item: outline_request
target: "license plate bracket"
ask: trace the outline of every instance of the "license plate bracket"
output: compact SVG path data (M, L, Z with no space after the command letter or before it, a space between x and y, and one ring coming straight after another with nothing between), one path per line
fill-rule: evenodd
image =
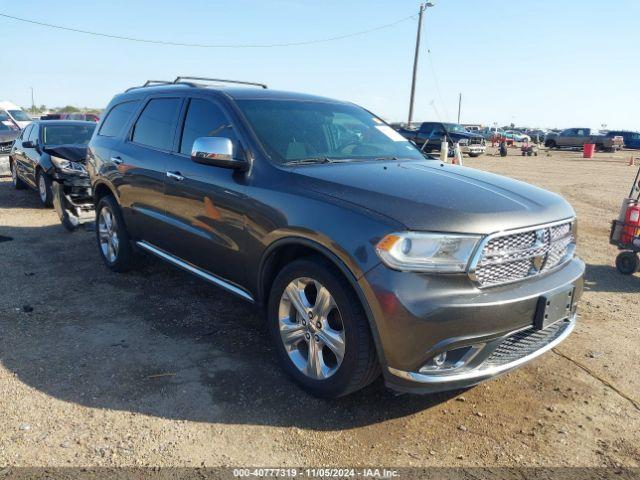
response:
M551 292L538 298L538 304L534 321L534 327L537 329L543 329L561 320L568 318L572 314L574 305L574 296L575 288L572 284L572 286Z

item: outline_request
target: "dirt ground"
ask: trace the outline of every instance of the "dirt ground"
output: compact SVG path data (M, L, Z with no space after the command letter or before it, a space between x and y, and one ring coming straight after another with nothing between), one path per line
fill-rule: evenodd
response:
M465 165L513 176L562 194L574 205L579 217L579 255L587 262L586 285L577 329L561 346L524 368L464 392L431 396L393 395L379 382L363 391L336 401L321 401L303 393L280 372L257 310L208 284L152 259L139 271L123 275L110 272L101 264L91 231L65 232L53 211L39 208L35 191L13 191L8 178L0 178L0 237L0 260L0 466L202 466L533 466L640 466L640 352L640 275L624 278L613 267L616 250L608 244L609 225L630 185L634 169L626 165L631 152L600 154L594 160L583 160L577 151L523 158L513 149L507 158L486 156L465 160Z

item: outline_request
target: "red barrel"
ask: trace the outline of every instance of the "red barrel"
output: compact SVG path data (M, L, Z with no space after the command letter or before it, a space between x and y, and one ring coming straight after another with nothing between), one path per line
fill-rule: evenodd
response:
M584 144L583 149L583 158L592 158L594 154L596 145L594 144Z

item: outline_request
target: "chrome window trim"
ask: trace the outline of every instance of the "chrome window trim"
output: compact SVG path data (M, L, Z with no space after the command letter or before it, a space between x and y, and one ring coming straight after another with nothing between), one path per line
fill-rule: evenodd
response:
M572 232L575 231L576 216L572 216L558 221L510 230L503 230L492 233L486 236L479 244L474 253L467 269L467 273L470 279L476 284L477 288L482 289L498 287L528 280L534 278L538 278L543 275L549 274L563 266L573 258L575 253L575 245L568 245L569 252L564 260L552 268L542 271L535 275L491 285L481 286L476 275L476 270L482 258L484 249L489 242L496 238L523 233L527 233L536 230L550 228L567 223L572 223Z

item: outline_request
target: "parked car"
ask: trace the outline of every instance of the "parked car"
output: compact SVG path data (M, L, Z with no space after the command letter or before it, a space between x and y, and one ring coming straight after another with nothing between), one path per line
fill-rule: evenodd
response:
M99 119L98 115L90 113L50 113L40 117L41 120L74 120L87 121L98 122Z
M10 170L8 155L16 137L20 134L20 130L17 127L11 128L0 121L0 175L7 175Z
M631 149L640 149L640 132L630 131L615 130L611 130L606 133L606 137L622 137L623 139L624 147Z
M624 141L623 136L609 136L600 133L597 129L585 128L571 128L563 130L559 133L555 133L551 132L547 134L545 141L545 146L549 148L581 148L586 144L595 144L598 150L615 151L623 147Z
M92 217L93 205L88 174L85 167L87 145L96 126L95 122L65 121L45 121L37 120L27 126L16 140L10 152L9 159L13 186L17 189L30 187L38 191L40 201L44 207L54 206L64 226L69 229L75 228L79 222L80 217Z
M517 142L527 142L531 141L531 138L527 135L515 130L508 130L504 132L504 134L505 138L512 139Z
M402 128L397 131L407 139L413 142L425 152L439 151L441 148L442 140L446 139L451 146L456 142L460 144L462 152L472 157L476 157L484 153L486 148L484 139L481 135L467 131L464 127L458 124L437 122L422 122L417 129L409 128Z
M539 129L529 129L524 132L524 133L529 136L530 140L538 144L543 144L545 140L546 135L546 131Z
M562 197L519 181L426 158L417 148L372 113L354 104L303 94L244 87L207 87L179 78L169 85L135 87L113 98L90 143L87 165L96 203L96 243L106 267L119 273L133 268L137 250L148 252L265 309L268 327L284 370L311 393L332 398L361 389L382 373L388 386L402 391L431 392L466 387L508 371L540 355L569 336L576 322L575 305L583 290L584 263L575 256L575 211Z
M10 126L10 123L14 123L21 129L25 128L28 124L32 122L33 120L28 114L17 105L11 102L7 101L2 101L0 104L0 113L9 118L3 121L7 126Z

